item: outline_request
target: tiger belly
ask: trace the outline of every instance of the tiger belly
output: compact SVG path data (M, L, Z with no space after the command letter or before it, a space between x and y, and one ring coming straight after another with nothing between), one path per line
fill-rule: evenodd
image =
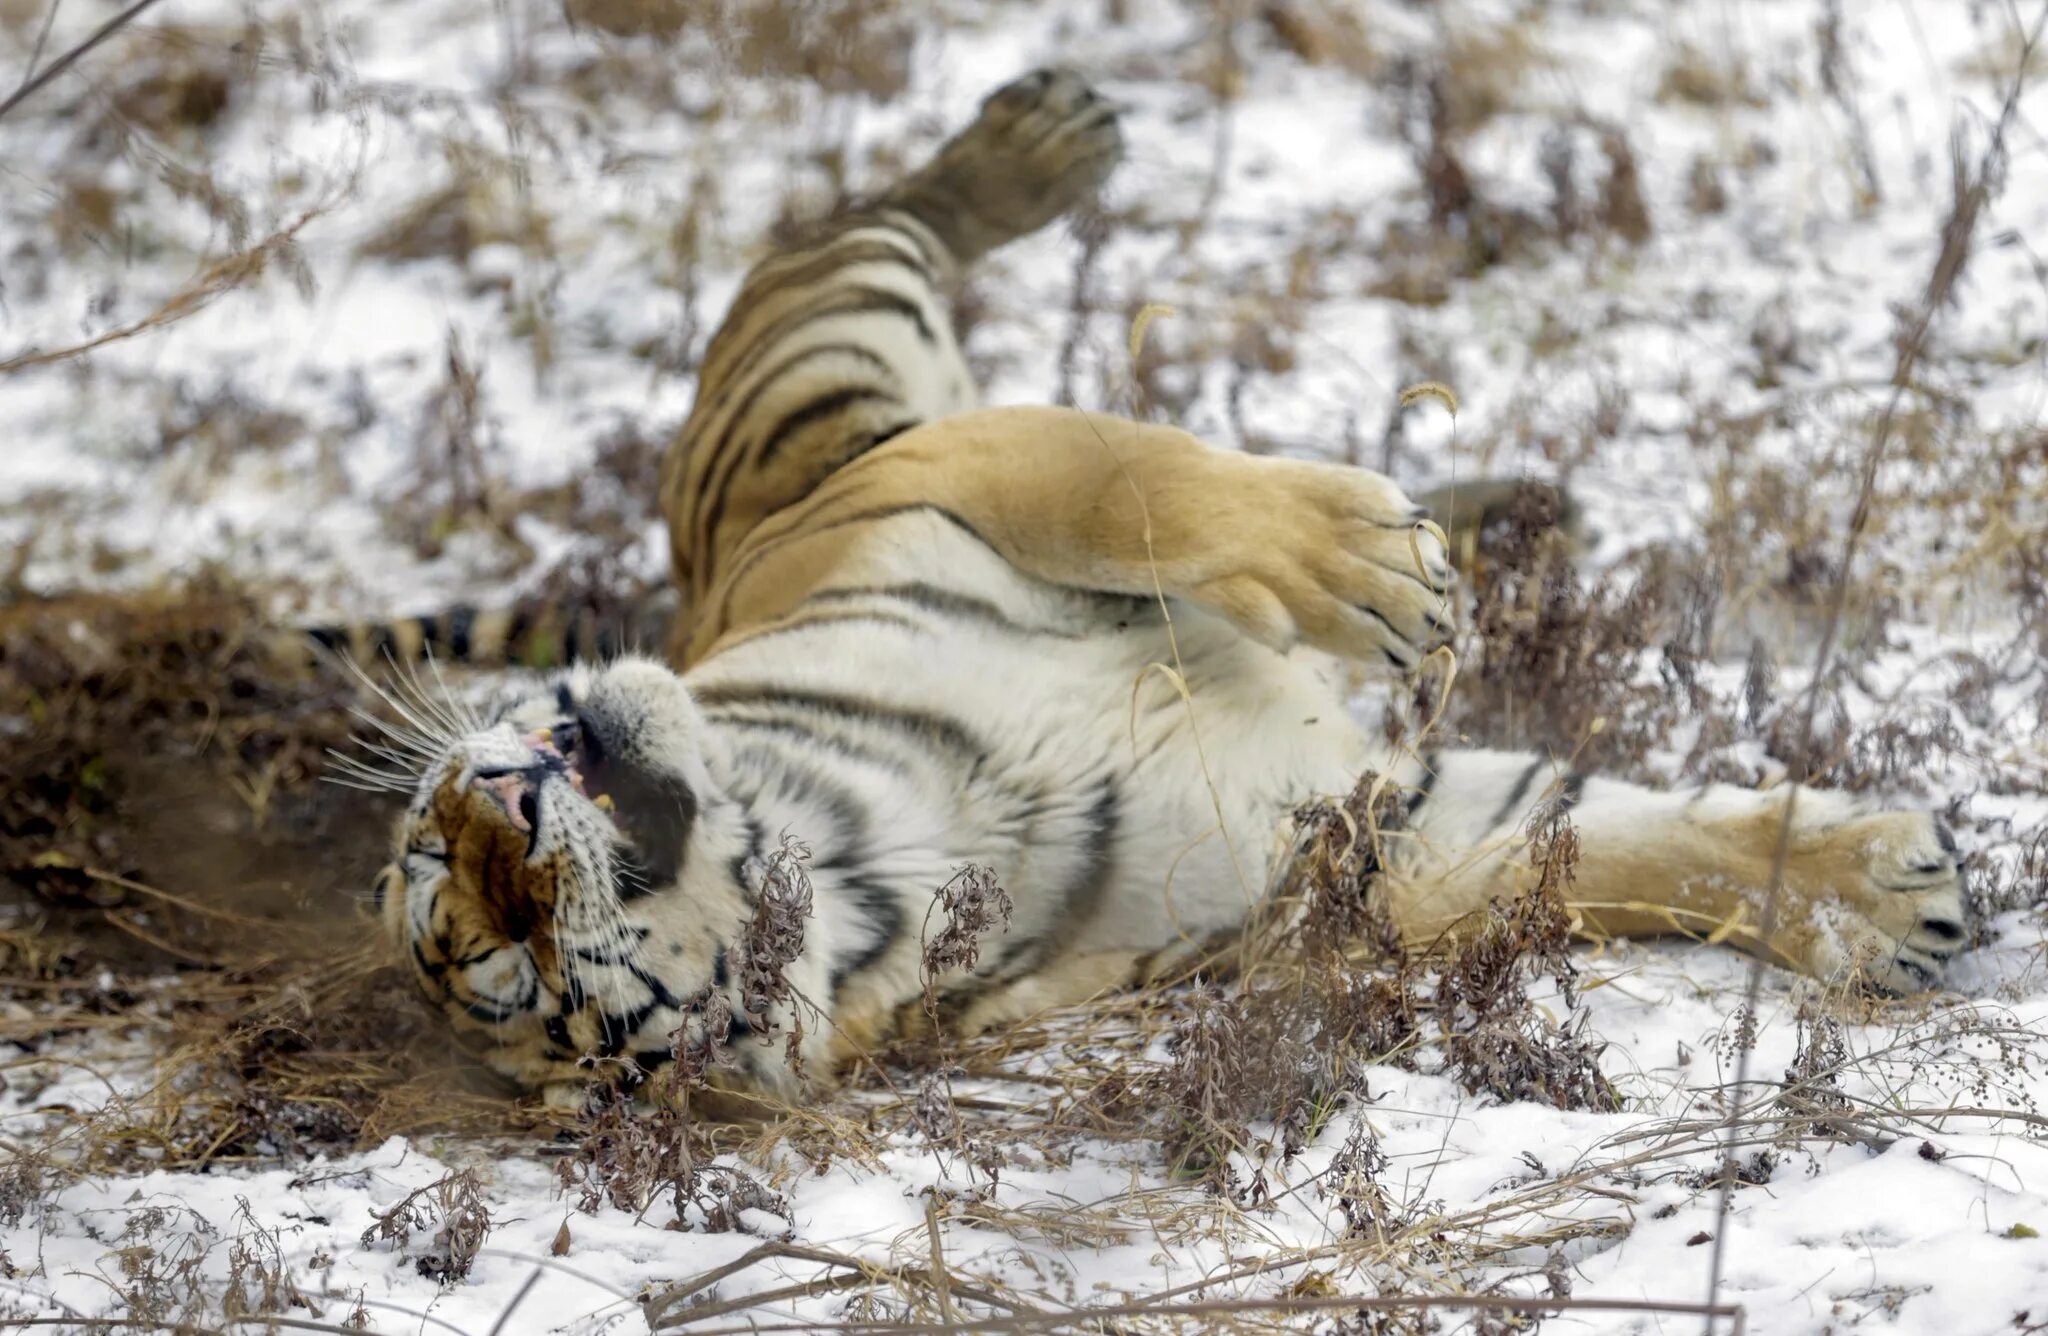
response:
M973 987L1009 986L1084 953L1147 953L1233 929L1262 891L1289 810L1314 795L1346 791L1368 758L1366 742L1347 712L1333 663L1311 654L1277 655L1192 605L1078 593L1029 580L938 518L910 515L877 528L866 549L779 619L749 630L685 679L719 738L712 771L764 830L787 831L808 843L840 1021L884 1015L919 994L919 951L937 888L967 862L991 868L1016 904L1010 928L984 952Z

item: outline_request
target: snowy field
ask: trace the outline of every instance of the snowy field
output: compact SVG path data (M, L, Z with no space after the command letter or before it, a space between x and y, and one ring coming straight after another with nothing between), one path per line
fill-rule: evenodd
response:
M1970 857L1984 940L1938 997L1874 1003L1766 970L1750 1017L1745 960L1703 943L1609 944L1576 952L1577 998L1534 984L1534 1014L1585 1026L1615 1107L1564 1108L1475 1086L1426 1031L1298 1127L1251 1119L1225 1164L1173 1173L1169 1109L1131 1110L1187 1069L1166 1038L1216 1017L1192 996L1151 997L863 1070L829 1102L721 1140L697 1201L561 1187L595 1134L463 1121L347 1146L308 1137L214 1159L135 1138L81 1152L99 1117L156 1088L176 979L82 1025L45 1016L34 981L0 988L0 1325L490 1332L925 1330L1001 1317L1004 1330L1701 1331L1713 1259L1749 1333L2048 1331L2048 540L2048 50L2027 46L2039 7L1959 0L1581 0L1577 3L755 0L319 0L276 6L166 0L0 122L0 604L227 577L286 625L658 583L665 558L650 470L691 401L694 362L770 228L878 184L967 118L983 92L1036 63L1075 65L1125 103L1130 156L1093 220L1000 251L972 280L962 317L992 401L1067 401L1170 419L1234 448L1351 460L1416 490L1495 475L1564 483L1583 511L1578 585L1587 644L1640 617L1593 667L1468 643L1468 668L1448 724L1484 740L1545 743L1642 776L1770 780L1792 764L1829 605L1844 607L1811 738L1823 778L1947 812ZM0 0L0 91L114 14L107 0ZM9 978L28 973L42 908L10 891L0 928ZM1549 1298L1550 1309L1360 1307L1349 1298ZM1405 709L1409 685L1368 682L1359 709ZM0 699L7 738L39 726L35 702ZM1718 1212L1729 1139L1740 1181ZM1843 570L1859 499L1868 524Z

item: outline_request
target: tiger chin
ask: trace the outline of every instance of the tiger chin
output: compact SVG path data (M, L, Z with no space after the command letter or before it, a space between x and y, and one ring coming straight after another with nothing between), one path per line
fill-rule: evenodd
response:
M1240 928L1286 856L1291 812L1372 772L1406 793L1407 820L1386 836L1378 890L1397 929L1417 946L1443 942L1492 902L1531 885L1530 817L1569 815L1581 847L1566 906L1587 937L1692 935L1822 978L1857 977L1896 992L1935 988L1969 937L1956 842L1935 818L1804 788L1654 790L1585 772L1550 755L1387 743L1347 709L1355 671L1412 671L1451 630L1454 573L1443 527L1392 480L1360 468L1220 450L1179 429L1063 407L981 408L951 321L950 293L974 259L1093 197L1123 153L1119 110L1075 75L1045 69L1002 87L925 168L750 272L703 361L695 408L663 464L661 497L683 609L666 664L635 657L565 672L476 715L453 703L434 709L393 862L377 882L382 915L425 989L506 1075L574 1103L588 1079L657 1071L707 1014L734 1013L728 1085L786 1099L887 1035L922 993L920 935L936 891L962 863L993 868L1015 903L1010 929L949 985L959 1028L989 1027L1126 986ZM809 846L813 907L780 1009L745 1013L735 953L785 835Z

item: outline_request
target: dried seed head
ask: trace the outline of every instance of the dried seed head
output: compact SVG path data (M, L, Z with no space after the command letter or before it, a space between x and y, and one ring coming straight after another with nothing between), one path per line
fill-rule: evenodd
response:
M982 938L993 930L1008 931L1014 907L1009 894L999 885L993 869L971 864L959 868L953 877L936 891L926 919L927 929L920 969L926 1013L936 1020L938 999L935 983L942 974L971 971L979 963ZM944 920L937 935L928 934L931 912L943 912Z
M792 994L787 971L802 954L807 923L813 908L813 888L804 867L811 855L807 845L786 836L779 850L761 866L755 912L735 951L736 977L742 1012L755 1030L771 1033L776 1027L770 1013L772 1009L790 1001Z

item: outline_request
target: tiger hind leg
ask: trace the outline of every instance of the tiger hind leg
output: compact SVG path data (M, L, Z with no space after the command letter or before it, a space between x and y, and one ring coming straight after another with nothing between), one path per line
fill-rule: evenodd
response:
M984 101L978 119L944 146L928 165L905 180L885 198L884 207L904 210L932 230L958 263L965 264L1010 241L1038 230L1095 194L1121 158L1122 142L1117 107L1073 73L1041 68L997 90Z
M942 148L931 162L867 207L834 222L810 243L771 257L751 271L706 353L693 412L665 458L660 493L670 532L674 573L687 605L677 629L686 635L689 614L721 576L733 548L764 518L803 499L839 467L924 421L970 409L979 397L957 342L947 292L963 265L1046 224L1095 192L1122 154L1115 108L1073 74L1038 70L997 91L985 101L978 119Z
M1591 938L1682 936L1723 942L1824 980L1853 976L1892 992L1935 988L1969 936L1960 862L1952 835L1931 813L1878 810L1849 794L1784 786L1760 792L1723 784L1670 792L1557 770L1548 759L1504 752L1444 751L1424 759L1424 772L1411 782L1413 811L1406 830L1384 834L1389 907L1404 937L1418 946L1460 931L1460 923L1495 897L1510 898L1531 886L1530 820L1547 810L1568 815L1579 851L1562 896L1582 934ZM1787 803L1792 803L1787 858L1768 934L1764 922Z

